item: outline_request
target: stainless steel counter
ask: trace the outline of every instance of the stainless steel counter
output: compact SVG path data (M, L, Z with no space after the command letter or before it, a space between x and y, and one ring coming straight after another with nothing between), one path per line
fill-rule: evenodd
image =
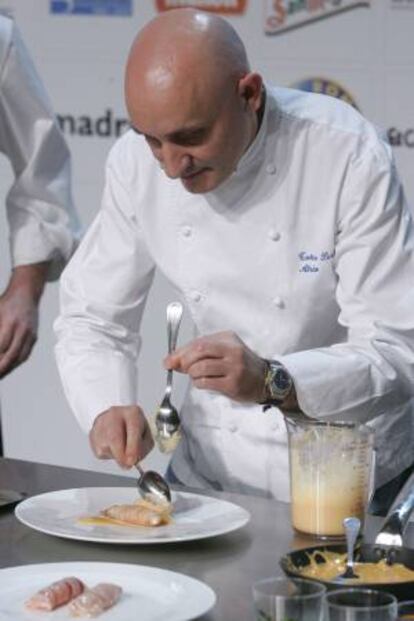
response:
M278 564L280 556L290 549L309 546L317 542L294 535L290 525L289 505L280 502L246 495L208 493L238 504L251 512L251 521L246 527L232 533L200 541L159 545L118 545L81 542L63 539L39 533L19 523L14 515L13 509L0 509L0 568L33 563L68 561L91 561L133 563L164 568L198 578L213 588L217 596L217 603L213 610L202 618L206 621L249 621L253 618L251 590L252 584L258 579L282 573ZM98 486L132 486L134 481L130 478L6 459L0 459L0 488L14 489L32 495L54 490ZM381 522L379 518L370 517L366 526L367 538L377 530ZM411 526L406 542L414 544L414 532Z

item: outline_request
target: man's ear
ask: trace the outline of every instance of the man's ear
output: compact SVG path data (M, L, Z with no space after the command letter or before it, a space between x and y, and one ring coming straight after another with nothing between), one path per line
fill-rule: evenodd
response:
M253 112L257 112L261 106L262 100L262 92L263 82L262 78L259 74L251 72L240 78L238 85L238 90L239 94L245 101L248 107L250 107Z

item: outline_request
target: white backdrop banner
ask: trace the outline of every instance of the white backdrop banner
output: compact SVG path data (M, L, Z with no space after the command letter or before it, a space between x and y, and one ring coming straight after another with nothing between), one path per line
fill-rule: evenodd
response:
M327 94L345 100L388 133L410 202L414 202L414 36L414 0L201 0L192 2L176 0L0 0L0 7L13 13L47 87L73 155L74 195L83 221L87 226L99 207L105 159L110 147L127 125L123 96L123 71L128 49L138 29L158 13L180 7L193 6L222 15L232 23L246 43L252 66L269 82ZM7 453L12 456L52 463L118 471L116 467L99 463L92 458L86 439L79 430L63 397L52 354L53 343L52 324L57 312L57 286L50 286L43 304L39 342L31 360L2 382L2 399ZM167 282L159 278L149 300L143 326L144 343L141 357L140 400L147 412L153 411L162 396L165 379L161 361L166 349L165 306L174 296ZM8 258L6 224L1 210L3 220L2 275L3 283L8 274ZM3 198L11 178L9 167L2 161L1 172ZM149 462L156 466L164 462L155 452ZM192 327L189 323L180 339L185 339Z

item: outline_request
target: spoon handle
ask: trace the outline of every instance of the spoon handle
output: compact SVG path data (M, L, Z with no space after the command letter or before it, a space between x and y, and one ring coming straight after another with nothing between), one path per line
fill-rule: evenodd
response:
M141 466L140 466L138 462L136 463L135 464L135 468L137 469L141 476L145 475L144 474L144 471Z
M345 531L346 536L347 550L347 566L353 567L354 561L353 562L354 550L355 545L361 525L361 523L359 519L355 517L350 517L344 519L343 523Z
M171 353L175 350L177 341L178 333L181 321L183 311L183 307L181 303L177 302L173 302L167 305L167 323L168 345L168 353Z

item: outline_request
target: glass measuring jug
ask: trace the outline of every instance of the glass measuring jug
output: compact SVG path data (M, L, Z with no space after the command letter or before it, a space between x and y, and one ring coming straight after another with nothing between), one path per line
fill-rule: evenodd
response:
M295 530L306 534L323 538L344 538L343 518L353 516L363 521L369 498L372 478L374 433L368 426L349 423L327 423L313 420L296 422L287 419L289 450L292 524Z

